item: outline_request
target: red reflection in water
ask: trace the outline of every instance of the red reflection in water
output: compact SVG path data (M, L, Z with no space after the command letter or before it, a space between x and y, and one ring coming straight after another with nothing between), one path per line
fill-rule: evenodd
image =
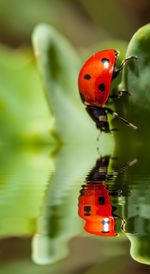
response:
M117 235L116 231L115 230L115 219L112 214L111 197L110 199L109 191L106 186L102 181L98 181L100 182L88 183L82 187L80 198L79 196L79 216L83 219L84 219L86 223L84 227L85 231L89 232L89 233L101 236L109 236L113 237Z

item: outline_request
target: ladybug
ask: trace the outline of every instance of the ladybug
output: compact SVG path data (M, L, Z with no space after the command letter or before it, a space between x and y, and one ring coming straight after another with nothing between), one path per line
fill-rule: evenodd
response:
M112 49L107 49L109 50L104 50L96 53L87 60L82 67L79 74L78 81L78 85L81 98L82 102L86 105L86 109L88 113L95 123L97 128L104 132L109 133L111 132L108 121L107 114L108 113L115 117L119 119L127 125L135 130L137 129L137 127L123 118L116 112L104 105L108 104L107 103L109 98L115 99L120 98L123 94L130 95L129 91L120 91L116 94L110 95L111 87L111 83L118 75L122 70L127 61L134 59L138 57L132 56L125 58L117 69L116 65L116 61L119 54L118 50Z

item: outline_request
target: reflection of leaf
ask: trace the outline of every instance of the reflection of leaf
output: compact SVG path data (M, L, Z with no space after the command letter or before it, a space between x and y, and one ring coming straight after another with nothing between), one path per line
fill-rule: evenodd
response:
M42 90L40 82L31 56L26 52L16 52L12 50L5 49L1 47L0 50L0 134L0 143L6 142L21 143L48 143L51 141L50 136L50 130L52 127L52 119L49 113Z
M127 220L125 226L125 234L129 239L131 243L130 253L133 259L138 262L145 264L150 264L150 182L150 170L149 165L150 161L150 157L147 145L145 146L139 146L136 152L138 158L138 162L133 168L129 169L128 174L128 178L127 182L130 192L128 197L126 201L125 210L125 219Z
M26 150L17 148L13 149L1 149L0 176L0 236L12 236L26 234L33 234L36 229L36 219L40 214L40 210L49 178L49 171L53 169L53 165L52 161L49 157L50 150L45 151L43 150L36 151L32 148Z
M52 177L48 192L47 201L43 209L42 216L39 221L38 229L37 234L33 239L32 252L32 256L34 261L39 264L48 264L53 263L67 256L68 252L68 246L69 240L77 235L82 231L80 218L78 216L78 199L80 187L84 182L86 176L90 168L91 168L97 157L97 152L94 144L93 147L85 147L80 148L76 146L64 146L61 150L58 156L55 161L55 172Z

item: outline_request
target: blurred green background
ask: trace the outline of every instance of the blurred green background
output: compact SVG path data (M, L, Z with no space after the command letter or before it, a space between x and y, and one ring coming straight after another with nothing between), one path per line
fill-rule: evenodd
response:
M86 47L106 39L112 38L129 40L133 33L141 26L149 22L150 3L149 0L131 0L133 1L125 0L100 0L102 1L94 0L15 0L11 1L7 0L0 0L0 42L16 47L24 45L30 45L31 43L30 39L33 28L36 24L43 22L51 24L64 34L77 46L82 47Z

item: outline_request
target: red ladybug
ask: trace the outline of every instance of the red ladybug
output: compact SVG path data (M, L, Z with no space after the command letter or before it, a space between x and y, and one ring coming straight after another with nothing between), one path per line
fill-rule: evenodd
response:
M123 68L126 62L132 59L138 59L134 56L131 56L123 60L123 61L117 69L116 64L116 60L119 54L118 50L112 49L107 49L109 50L104 50L96 53L87 60L81 69L79 74L78 83L80 95L83 102L86 106L87 111L91 117L95 122L98 129L105 132L110 132L109 125L107 117L107 113L109 113L115 117L118 117L122 121L128 126L134 129L137 129L137 127L123 118L119 116L119 114L109 108L104 106L107 102L109 98L120 98L124 94L130 95L130 93L126 91L120 91L116 94L110 96L111 87L111 83L114 78L118 75Z

